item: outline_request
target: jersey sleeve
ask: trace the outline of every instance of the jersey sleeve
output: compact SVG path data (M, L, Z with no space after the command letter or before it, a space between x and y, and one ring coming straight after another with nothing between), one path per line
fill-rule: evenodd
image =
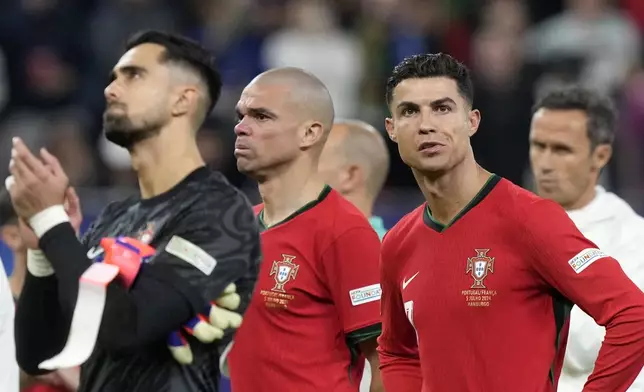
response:
M550 201L540 200L533 203L523 215L526 220L527 234L530 238L529 252L533 261L532 266L540 278L591 316L598 324L606 327L606 335L593 372L589 377L583 392L614 391L626 391L644 365L644 294L625 274L617 261L598 249L596 245L582 235L561 207Z
M378 348L380 363L381 376L386 390L394 390L400 392L419 392L422 388L422 379L416 334L415 330L407 318L400 290L396 272L394 267L396 264L395 255L391 254L388 243L391 232L386 234L383 240L380 263L380 278L382 286L381 311L382 333L378 340Z
M378 273L378 262L380 247L380 242L375 232L370 227L366 226L349 230L336 239L323 254L322 261L332 298L338 311L343 328L347 335L357 331L365 331L366 328L378 325L376 333L380 333L379 322L379 313L380 287ZM377 335L369 337L374 339Z
M165 340L168 334L199 313L205 310L210 300L215 300L229 283L236 282L255 284L259 259L259 232L251 207L243 196L236 194L232 197L218 197L219 204L212 206L213 198L205 194L197 203L187 209L169 225L168 240L157 246L155 258L142 266L130 290L126 289L115 280L107 286L106 301L98 337L97 344L110 351L117 352L137 349L153 342ZM53 265L58 283L58 297L65 314L72 314L76 303L80 277L92 263L87 257L85 247L76 239L76 235L69 223L62 223L49 230L39 240L40 247ZM43 359L44 352L26 362L33 363ZM24 339L31 338L25 333Z
M169 225L171 232L164 236L165 240L158 246L156 256L151 260L149 269L158 278L168 282L185 295L187 300L192 303L196 311L202 311L205 304L217 298L230 283L242 281L243 286L249 281L254 285L259 267L260 255L259 228L251 206L241 194L235 194L231 197L210 197L206 195L185 213Z
M51 243L56 245L61 251L48 254L53 264L58 266L56 275L37 277L26 271L24 286L16 307L15 328L16 358L22 370L31 375L38 375L51 372L37 367L42 361L59 353L65 345L70 326L78 288L78 279L91 262L85 258L85 249L75 237L73 229L68 223L66 228L61 225L45 235L47 237L55 236ZM85 245L97 226L106 219L115 203L107 205L85 233L81 241ZM45 247L50 249L49 241L45 241ZM77 256L71 255L76 250ZM60 232L62 237L55 235ZM47 324L47 328L40 327ZM62 265L58 265L59 260Z
M14 336L16 349L16 359L21 369L30 375L38 375L50 372L39 368L39 363L61 351L65 344L71 321L71 316L64 314L58 300L58 284L56 276L36 277L27 271L24 286L16 307ZM48 328L40 328L45 324Z

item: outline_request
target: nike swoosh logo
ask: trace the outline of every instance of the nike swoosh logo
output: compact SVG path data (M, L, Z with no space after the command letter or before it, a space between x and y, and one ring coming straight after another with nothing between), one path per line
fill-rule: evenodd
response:
M91 260L93 260L103 253L104 251L102 247L92 247L87 253L87 257Z
M412 280L420 273L418 272L412 276L407 280L403 280L402 287L403 290L407 287Z

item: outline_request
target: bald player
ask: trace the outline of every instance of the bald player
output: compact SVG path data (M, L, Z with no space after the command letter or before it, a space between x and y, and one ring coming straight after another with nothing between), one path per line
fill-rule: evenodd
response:
M382 218L373 215L373 208L378 195L382 189L388 174L390 158L383 136L372 126L365 122L357 120L339 120L334 124L321 156L318 170L328 184L356 206L368 218L371 225L381 239L386 232Z
M358 392L366 358L376 362L376 338L380 334L378 266L380 241L362 212L328 185L318 171L320 156L333 124L334 114L333 105L327 89L316 77L298 68L282 68L268 71L255 78L243 91L236 108L237 116L235 154L238 169L258 182L262 203L254 208L261 227L263 261L255 290L241 327L236 334L228 359L232 389L236 392L304 391L311 392ZM383 391L377 370L372 381L371 391Z
M374 127L364 121L347 119L336 121L329 135L321 156L318 169L328 184L356 206L369 220L369 222L381 240L387 231L382 218L373 214L373 208L378 195L382 189L388 174L390 158L384 138ZM378 369L378 361L366 364L360 388L360 392L369 392L373 374L371 369Z

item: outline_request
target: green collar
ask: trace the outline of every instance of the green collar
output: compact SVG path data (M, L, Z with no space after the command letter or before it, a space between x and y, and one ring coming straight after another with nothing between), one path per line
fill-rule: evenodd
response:
M312 208L316 206L328 196L332 189L329 185L325 185L318 198L309 202L300 208L289 216L283 220L270 226L270 227L274 227L278 225L282 224L293 219ZM269 228L265 223L263 218L264 214L264 208L259 213L257 217L261 229L265 230Z

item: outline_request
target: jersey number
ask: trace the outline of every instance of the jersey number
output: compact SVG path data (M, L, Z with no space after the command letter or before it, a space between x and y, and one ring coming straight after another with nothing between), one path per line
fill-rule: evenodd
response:
M414 302L412 301L408 301L404 303L404 305L405 313L412 327L413 327L416 334L416 339L418 344L418 335L413 319L413 314Z
M404 307L406 315L411 325L415 328L413 320L413 310L414 302L412 301L408 301L404 303Z

